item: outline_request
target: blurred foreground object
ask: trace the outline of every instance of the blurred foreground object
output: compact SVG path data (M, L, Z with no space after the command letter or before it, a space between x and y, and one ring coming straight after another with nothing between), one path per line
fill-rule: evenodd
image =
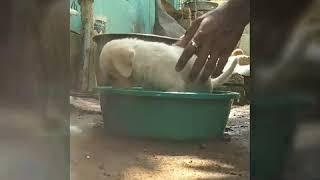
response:
M1 118L0 125L0 180L65 180L69 179L69 93L68 95L69 83L68 65L69 63L69 9L68 2L61 0L41 1L31 0L27 1L13 0L3 2L0 7L1 16L0 17L2 23L6 25L1 28L2 32L7 36L1 38L1 44L0 49L2 58L0 69L0 114Z
M253 67L253 98L251 118L251 179L286 179L291 180L306 179L318 179L320 175L316 167L320 167L316 149L320 150L319 141L311 146L306 146L296 154L296 131L304 124L319 122L319 87L314 84L320 80L320 64L319 43L314 40L319 38L319 23L306 24L308 16L312 13L319 13L319 1L274 1L255 1L254 6L254 14L252 28L251 58L254 58ZM290 163L291 168L286 168L286 164L290 158L301 161L294 161ZM303 128L306 134L308 128ZM312 156L315 157L310 161ZM307 139L301 141L307 141Z

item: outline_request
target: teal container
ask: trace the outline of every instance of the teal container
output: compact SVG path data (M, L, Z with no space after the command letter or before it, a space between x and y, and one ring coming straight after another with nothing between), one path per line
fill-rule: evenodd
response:
M278 179L282 178L285 163L288 157L289 151L292 147L293 137L296 127L297 113L303 112L313 101L308 97L304 97L292 95L288 95L286 96L274 96L256 97L251 105L252 109L251 114L251 135L250 142L251 146L250 169L251 178L254 179L265 180Z
M100 100L104 123L104 127L109 133L126 136L147 138L169 140L205 140L220 137L223 135L233 101L239 97L239 93L220 91L209 93L181 93L171 92L147 91L140 88L120 89L109 87L98 87L97 89L100 93Z

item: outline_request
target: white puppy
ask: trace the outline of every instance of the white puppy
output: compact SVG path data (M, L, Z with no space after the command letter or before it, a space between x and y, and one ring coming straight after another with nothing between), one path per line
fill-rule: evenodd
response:
M103 48L100 55L100 65L102 84L105 85L110 85L116 87L125 87L140 86L147 89L149 88L157 90L181 92L185 91L198 92L200 91L205 92L211 92L216 87L226 82L232 74L234 69L238 63L239 58L236 56L230 56L229 60L233 61L228 69L215 79L209 78L206 83L200 82L198 77L195 82L190 82L188 79L192 66L197 56L193 56L182 71L178 73L175 69L175 66L179 58L183 51L183 48L176 46L158 42L150 42L136 39L126 38L124 39L114 40L107 43Z
M250 76L250 57L242 54L238 54L234 56L237 56L239 59L239 61L235 68L233 73L235 73L239 74L243 76ZM229 69L233 62L232 58L229 58L229 59L225 66L223 70L223 72L227 71ZM235 52L238 50L233 51Z

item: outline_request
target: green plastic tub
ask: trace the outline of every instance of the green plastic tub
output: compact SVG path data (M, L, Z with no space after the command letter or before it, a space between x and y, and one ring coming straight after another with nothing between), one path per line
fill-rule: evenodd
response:
M171 92L147 91L140 88L120 89L109 87L98 87L97 89L100 93L100 100L104 123L104 127L109 133L126 136L147 138L169 140L205 140L222 136L226 125L233 101L239 98L239 94L234 92L219 91L212 93L181 93Z

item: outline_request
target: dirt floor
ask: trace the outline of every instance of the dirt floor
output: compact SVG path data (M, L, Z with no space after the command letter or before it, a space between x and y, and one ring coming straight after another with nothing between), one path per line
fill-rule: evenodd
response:
M71 180L105 179L112 180L123 179L127 180L168 179L216 179L235 180L249 179L249 122L250 106L236 106L232 108L226 132L226 137L221 140L214 140L205 143L185 142L163 142L147 140L128 139L110 136L104 132L102 118L98 101L94 99L82 98L70 98L72 106L71 111Z

